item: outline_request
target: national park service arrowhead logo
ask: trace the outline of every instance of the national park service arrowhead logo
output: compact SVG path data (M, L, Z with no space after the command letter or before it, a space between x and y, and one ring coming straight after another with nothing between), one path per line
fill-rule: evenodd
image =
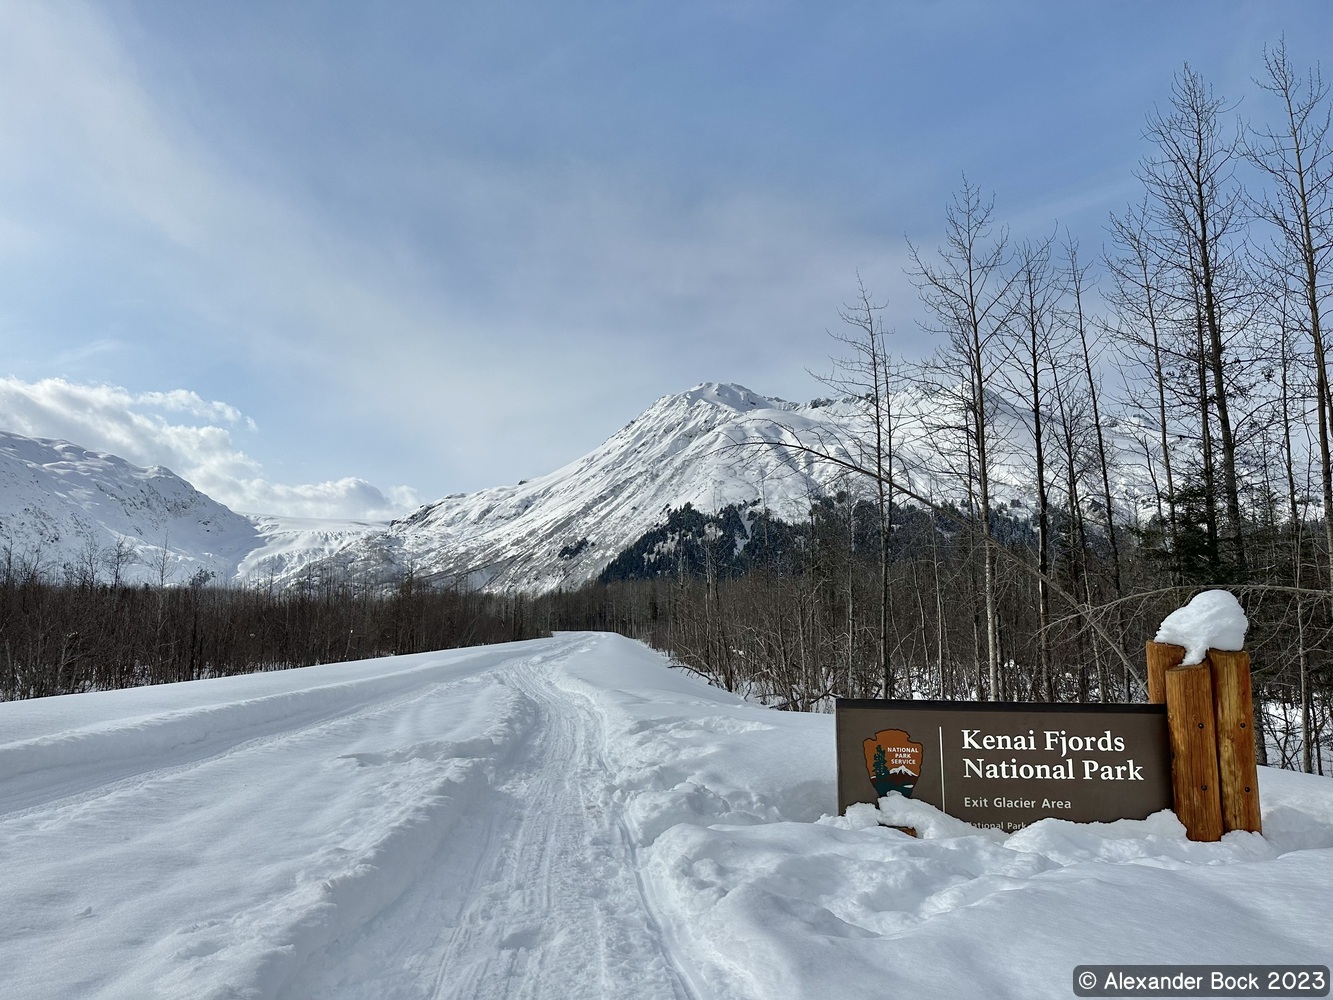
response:
M911 796L919 776L923 758L923 749L920 743L913 742L907 732L899 729L890 729L877 732L873 738L864 740L863 745L866 763L870 778L878 796L883 796L892 791L897 791L907 797Z

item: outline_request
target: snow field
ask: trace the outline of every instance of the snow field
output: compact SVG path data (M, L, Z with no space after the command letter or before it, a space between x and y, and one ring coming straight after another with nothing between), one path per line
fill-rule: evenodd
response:
M899 795L835 816L833 717L778 712L744 702L667 666L661 656L620 636L580 633L531 642L0 706L0 997L411 998L469 997L804 998L821 996L1066 997L1078 963L1333 962L1333 780L1262 769L1265 836L1233 832L1216 844L1190 843L1172 814L1086 827L1050 819L1012 835L976 830ZM880 824L916 826L919 840Z

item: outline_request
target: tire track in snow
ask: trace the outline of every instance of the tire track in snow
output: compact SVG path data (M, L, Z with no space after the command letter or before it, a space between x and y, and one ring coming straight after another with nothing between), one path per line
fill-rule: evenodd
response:
M619 814L602 760L600 719L579 697L556 689L545 677L554 662L582 651L584 643L498 668L496 678L513 687L527 703L529 728L496 770L493 789L476 799L414 888L362 928L358 936L325 950L286 994L342 998L362 997L501 998L627 998L691 1000L694 996L649 905L630 840Z
M613 798L602 759L600 723L590 708L550 684L540 664L517 667L512 681L537 707L537 725L523 758L516 761L511 788L525 807L514 836L496 860L492 882L475 909L473 927L455 941L444 963L434 996L440 1000L467 997L690 997L644 894L636 862Z

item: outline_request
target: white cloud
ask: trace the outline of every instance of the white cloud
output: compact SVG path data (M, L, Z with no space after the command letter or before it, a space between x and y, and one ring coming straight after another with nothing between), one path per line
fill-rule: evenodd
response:
M119 386L78 384L54 377L31 383L10 377L0 379L0 427L26 436L63 439L87 448L108 452L141 466L161 465L170 469L210 496L238 511L312 517L381 519L396 516L421 503L412 488L398 485L385 492L362 478L349 477L317 483L288 485L266 480L261 465L232 441L232 426L256 431L254 423L236 408L224 402L206 400L188 389L135 393Z

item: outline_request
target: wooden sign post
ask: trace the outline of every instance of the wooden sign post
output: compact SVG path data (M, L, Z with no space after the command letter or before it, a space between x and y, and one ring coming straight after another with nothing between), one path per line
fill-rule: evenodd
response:
M1253 705L1248 652L1210 649L1202 663L1182 666L1185 650L1182 646L1148 641L1146 648L1149 700L1166 704L1172 761L1172 781L1175 810L1192 841L1217 841L1225 831L1237 830L1262 832L1253 726Z
M1262 833L1253 718L1253 701L1249 654L1243 651L1209 650L1207 658L1212 670L1223 828L1224 832L1234 830Z
M1177 666L1165 671L1165 689L1172 762L1172 781L1175 810L1191 840L1216 842L1223 832L1218 774L1216 734L1212 681L1208 664L1203 663L1190 666Z

